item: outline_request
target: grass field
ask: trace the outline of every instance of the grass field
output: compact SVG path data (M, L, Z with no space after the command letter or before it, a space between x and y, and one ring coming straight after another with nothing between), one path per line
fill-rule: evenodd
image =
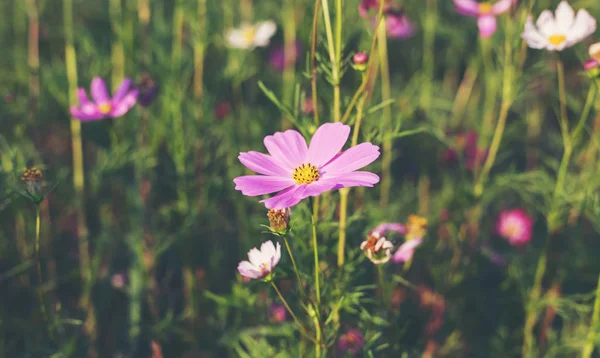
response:
M486 3L475 0L276 0L0 0L0 239L0 357L425 357L600 357L600 81L600 44L595 18L600 17L598 0L497 0Z

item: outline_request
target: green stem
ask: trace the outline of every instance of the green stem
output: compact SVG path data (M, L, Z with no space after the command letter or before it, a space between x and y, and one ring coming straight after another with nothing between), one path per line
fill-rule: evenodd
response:
M306 337L311 340L311 341L316 342L316 340L308 334L308 332L304 326L298 319L283 296L273 281L271 281L271 284L274 289L278 295L283 304L301 330L301 333Z
M421 108L428 112L431 102L431 93L434 71L435 47L435 31L437 27L437 0L429 0L427 3L427 11L425 16L423 50L423 76L420 102Z
M383 268L381 264L377 264L378 278L381 287L382 293L382 299L385 307L387 307L388 306L387 289L384 278Z
M283 236L284 243L285 245L291 260L298 282L302 295L306 297L306 293L303 286L300 274L298 269L290 246L286 236Z
M329 8L328 0L323 0L323 13L325 24L327 43L328 50L332 72L331 71L332 76L331 80L334 88L333 109L333 116L334 122L340 121L340 90L339 86L340 74L338 60L336 53L337 49L334 40ZM337 27L336 29L336 37L337 35Z
M596 295L593 312L592 319L586 342L582 350L582 358L590 358L593 352L597 332L600 326L600 275L599 277L596 291Z
M35 238L35 252L36 262L38 281L38 296L40 308L44 321L49 333L51 338L54 339L52 327L49 320L47 311L46 309L44 292L43 287L43 279L41 267L40 252L40 233L41 225L40 206L36 205Z
M315 328L316 337L315 340L316 340L315 345L315 356L316 358L320 358L321 356L321 342L322 334L318 314L315 313L313 316L313 321Z
M339 190L340 195L339 214L339 238L338 243L337 262L339 268L343 267L345 259L346 227L347 229L347 208L349 192L349 188L343 188Z
M284 58L283 81L283 100L285 104L291 107L292 105L295 77L295 65L296 47L295 47L297 27L296 26L295 11L294 0L285 0L284 5L283 14L285 19L284 24ZM290 120L283 117L282 120L282 129L287 129L292 126Z
M380 132L383 137L382 160L382 174L380 198L380 206L385 209L388 205L391 186L391 173L392 151L392 138L387 134L391 127L391 107L386 105L383 109L383 119L380 128ZM391 90L389 69L387 43L386 19L382 19L377 30L379 59L380 61L381 81L382 101L385 102L391 98Z
M318 126L320 122L319 117L318 103L317 88L317 77L316 54L317 35L318 25L318 16L320 5L320 0L315 0L315 7L314 12L312 29L311 50L311 68L312 72L311 79L311 91L313 110L313 114L314 118L315 126Z
M312 241L314 257L314 273L315 281L316 303L317 315L319 315L319 309L321 300L320 293L319 254L318 256L317 230L317 225L319 210L319 197L315 197L313 201L312 229Z
M557 199L562 193L565 179L572 151L572 145L568 122L566 102L566 94L564 74L564 66L559 57L557 64L557 71L559 91L560 117L560 123L562 138L563 138L564 152L558 172L556 185L554 193L554 197L555 205Z
M550 238L548 237L537 265L534 281L529 297L528 304L526 311L526 318L524 328L524 337L522 351L522 357L531 357L531 353L534 343L533 331L537 318L538 309L537 307L539 299L541 295L542 287L542 281L546 270L547 258L546 250L549 245Z
M488 155L485 161L480 174L479 174L474 186L474 194L479 197L483 192L485 182L490 172L495 160L501 143L505 128L509 110L512 104L512 80L514 71L511 63L512 55L512 51L510 31L512 19L506 22L507 34L505 37L505 53L503 74L502 99L499 116L490 147Z

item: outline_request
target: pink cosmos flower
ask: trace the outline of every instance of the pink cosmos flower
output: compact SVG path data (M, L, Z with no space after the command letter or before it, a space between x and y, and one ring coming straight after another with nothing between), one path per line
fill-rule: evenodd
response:
M307 197L319 195L327 191L346 187L361 186L371 187L379 181L379 177L373 173L357 170L371 163L379 157L379 147L367 142L358 145L340 153L350 133L350 127L339 123L325 123L317 129L308 147L300 132L289 130L265 137L264 144L270 155L254 152L242 152L238 158L246 167L263 175L251 175L234 178L235 188L248 196L258 196L278 192L275 196L261 201L270 209L282 209L294 206Z
M271 52L269 56L269 63L271 67L281 72L285 70L291 63L286 62L285 46L279 46L274 48ZM296 41L294 45L290 49L292 62L295 62L298 58L300 54L301 50L301 45L299 41Z
M372 11L378 11L380 5L379 0L363 0L359 6L358 10L361 17L365 18L369 17L369 12ZM391 6L389 2L389 0L385 0L383 12L386 13L390 10Z
M125 79L111 98L105 83L100 77L94 77L91 84L91 95L94 101L93 102L88 99L85 89L79 88L78 92L79 100L79 107L75 106L71 106L70 110L73 117L82 121L93 121L108 118L116 118L124 115L136 104L139 90L132 88L132 79Z
M519 247L528 243L532 237L532 233L533 219L522 209L504 210L500 215L497 224L497 231L500 236L507 239L511 245Z
M416 238L407 241L402 244L394 254L392 257L392 261L395 263L405 262L411 260L416 248L422 243L422 238Z
M356 329L350 329L338 339L338 347L342 353L349 353L355 355L361 350L365 343L363 334L360 330Z
M415 28L414 24L410 21L403 11L392 11L387 14L386 19L386 25L387 33L388 37L395 39L405 39L411 37L415 32Z
M479 3L474 0L454 0L457 12L464 15L478 18L477 19L480 35L484 38L488 38L494 34L497 28L496 16L506 12L510 9L512 5L516 3L516 0L500 0L494 3L488 2L483 2Z
M287 312L284 306L275 304L274 304L269 307L270 318L271 320L272 321L276 323L281 323L285 321L287 317Z
M382 223L371 230L371 233L377 233L382 236L386 233L389 232L394 232L398 233L402 235L406 234L406 227L401 223Z
M444 152L443 157L445 161L450 163L455 162L461 157L465 162L465 166L468 170L473 171L475 167L483 164L488 154L488 150L478 147L477 143L478 139L478 133L472 130L467 132L462 132L455 135L454 142L454 148L449 148Z
M267 241L261 245L260 251L255 248L251 249L248 253L249 261L241 261L238 266L238 270L241 275L247 278L254 279L261 279L271 274L271 273L281 258L281 247L278 242L276 248L272 242L273 241Z

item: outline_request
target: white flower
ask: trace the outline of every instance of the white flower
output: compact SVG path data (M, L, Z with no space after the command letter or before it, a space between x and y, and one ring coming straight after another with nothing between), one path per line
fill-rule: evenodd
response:
M528 17L522 38L527 41L529 47L536 49L545 49L551 51L559 51L572 46L596 31L596 21L586 10L582 9L578 11L576 17L573 8L566 1L562 1L558 6L554 16L550 10L543 10L534 26L531 16Z
M249 24L242 24L239 29L229 29L225 35L228 45L233 48L248 49L256 47L264 47L268 45L271 37L275 34L277 27L274 21L264 21L253 25Z
M393 248L393 244L384 237L381 237L378 232L374 232L366 239L368 240L363 241L360 247L365 253L370 260L375 264L381 264L385 263L389 261L391 257L391 249Z
M272 242L273 241L267 241L261 245L260 251L255 248L251 249L248 253L249 261L241 261L238 266L239 273L243 276L254 279L261 279L270 274L281 258L281 247L278 242L276 248Z

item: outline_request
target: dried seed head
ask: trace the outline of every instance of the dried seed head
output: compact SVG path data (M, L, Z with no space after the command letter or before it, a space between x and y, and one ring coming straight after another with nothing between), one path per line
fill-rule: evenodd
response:
M287 230L289 225L290 215L291 214L289 209L270 209L267 214L271 230L278 233L285 233Z

